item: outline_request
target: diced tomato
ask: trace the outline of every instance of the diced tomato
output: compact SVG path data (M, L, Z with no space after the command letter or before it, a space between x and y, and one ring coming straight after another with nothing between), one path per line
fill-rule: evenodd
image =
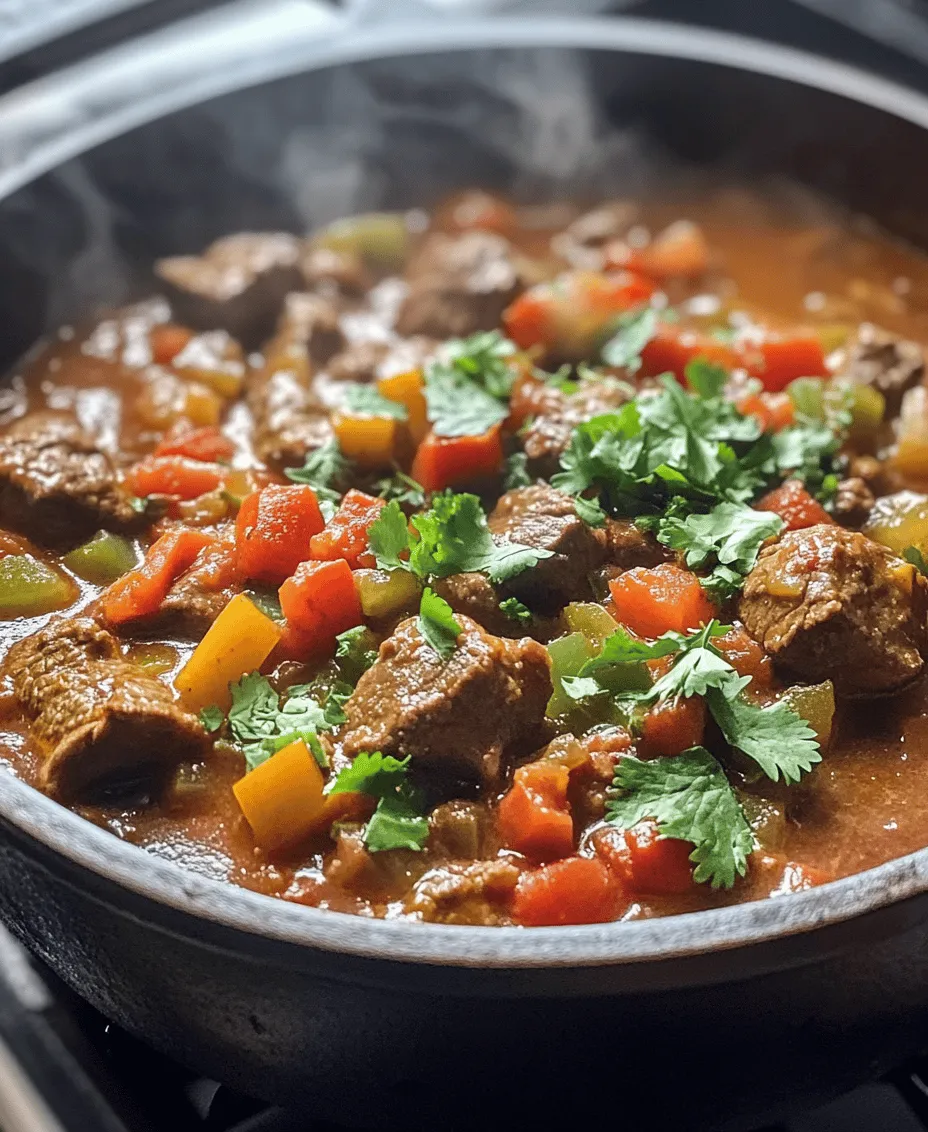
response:
M751 676L753 689L770 689L775 679L771 660L760 644L751 637L741 625L735 625L724 635L713 640L713 644L740 676Z
M777 432L793 424L795 419L795 411L793 401L787 393L762 393L751 394L738 400L736 404L739 411L746 416L755 416L764 432Z
M215 490L222 485L226 469L219 465L208 463L178 455L148 457L129 470L126 480L127 486L138 496L163 495L182 500L190 500Z
M287 622L296 632L305 634L312 643L314 652L326 651L333 647L338 634L363 623L362 609L349 564L342 559L331 561L304 561L296 568L296 572L280 586L279 597L281 608Z
M195 579L199 587L208 591L217 592L233 586L238 581L236 546L231 538L214 539L200 551L187 574L191 580Z
M314 491L308 486L271 484L243 499L236 521L236 539L239 573L243 579L264 581L278 585L293 574L299 564L309 558L311 538L326 527Z
M185 348L195 335L194 331L179 325L167 323L153 327L149 335L149 342L154 363L160 365L168 365Z
M616 874L596 858L569 857L522 875L517 885L513 903L513 913L516 920L526 926L544 926L608 922L617 919L627 903L622 885Z
M704 701L699 697L689 697L658 703L648 711L642 722L642 728L638 744L638 751L641 757L646 759L664 756L673 756L702 743L705 728L706 714Z
M502 469L503 457L500 425L494 425L490 430L477 436L443 437L430 432L419 446L412 464L411 475L427 491L432 492L467 483L498 474Z
M513 786L500 802L498 813L498 828L503 844L538 861L547 861L569 856L574 850L574 830L567 797L569 778L568 768L553 761L538 761L519 768L515 772Z
M310 539L311 558L319 560L345 559L352 568L376 565L369 551L368 531L385 505L385 500L373 497L352 488L344 497L336 513L323 530Z
M648 302L656 291L654 282L629 270L608 275L584 271L568 271L549 282L538 284L525 292L508 307L503 316L507 334L523 349L540 346L560 357L577 360L589 357L607 333L616 316Z
M673 277L691 277L699 275L707 270L709 259L709 245L701 228L689 221L681 220L670 225L656 236L650 243L641 248L632 248L623 241L614 241L606 246L606 268L625 267L662 280Z
M633 632L642 637L655 638L670 630L684 632L695 629L712 619L716 611L695 574L669 563L664 563L652 568L637 567L608 582L617 619Z
M797 530L824 523L831 524L833 519L818 501L814 499L799 480L788 480L764 496L754 505L757 510L776 513L786 522L785 530Z
M742 363L750 375L759 379L768 393L781 393L792 381L800 377L829 377L823 345L819 337L810 333L798 333L788 337L769 336L759 343L746 343L741 347Z
M596 851L620 879L627 890L644 895L672 895L685 893L693 889L692 865L688 858L694 847L690 842L669 838L660 838L656 822L647 819L624 831L611 826L602 830L593 838Z
M154 452L155 457L172 456L182 456L194 460L209 462L229 461L235 454L235 444L214 426L204 426L196 429L172 429L157 446Z
M157 612L174 581L191 567L201 551L215 543L215 538L200 531L186 528L174 528L157 539L149 549L142 563L117 580L106 590L101 599L101 609L106 620L113 624L120 624Z
M737 351L730 345L697 331L683 329L678 326L663 323L658 326L655 336L644 347L641 354L641 375L654 376L667 372L674 374L680 382L685 382L685 371L688 364L697 359L702 359L729 370L736 368L739 363Z

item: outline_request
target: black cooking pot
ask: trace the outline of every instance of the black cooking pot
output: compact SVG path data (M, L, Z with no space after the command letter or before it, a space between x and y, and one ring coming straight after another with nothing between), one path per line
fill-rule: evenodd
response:
M650 1127L736 1127L851 1086L928 1044L928 850L790 898L657 920L584 927L497 930L371 920L285 904L192 873L115 839L7 775L0 773L0 915L22 939L103 1013L175 1057L250 1094L308 1105L310 1114L404 1129L593 1120L647 1120ZM550 18L397 22L378 29L356 14L264 5L194 21L0 101L0 335L7 362L49 325L95 305L143 294L155 255L200 248L217 235L240 228L297 227L360 207L413 205L459 185L483 183L537 196L593 194L610 181L641 189L641 161L675 159L750 176L783 172L871 215L891 230L927 247L928 102L912 93L827 61L721 34L645 22Z

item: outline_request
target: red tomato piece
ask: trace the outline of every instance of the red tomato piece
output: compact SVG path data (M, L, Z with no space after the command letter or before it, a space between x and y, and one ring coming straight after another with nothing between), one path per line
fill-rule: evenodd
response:
M544 926L608 922L617 919L626 904L625 892L617 875L600 861L594 858L569 857L522 875L517 885L513 903L513 914L518 922L527 926Z
M279 584L293 574L299 564L309 558L311 537L322 531L325 525L315 494L309 486L271 484L257 492L253 492L243 500L236 520L236 540L239 574L244 579L265 581L272 584Z
M705 728L706 714L704 702L699 696L658 703L648 711L643 720L638 746L639 755L646 759L664 756L673 756L702 743Z
M226 469L219 465L208 463L178 455L148 457L130 469L126 479L127 486L138 496L165 495L181 500L190 500L215 490L222 485Z
M641 375L654 376L667 372L674 374L680 382L685 382L685 369L690 362L701 359L729 370L736 368L739 363L738 354L732 346L697 331L683 329L676 325L660 324L654 337L645 346L641 354Z
M649 818L624 831L611 827L602 830L594 839L596 850L619 877L628 890L644 895L674 895L687 893L695 886L689 856L694 847L690 842L659 836L657 824Z
M786 525L785 530L797 530L824 523L832 524L834 520L819 502L815 500L799 480L788 480L764 496L754 505L757 510L776 513L783 519Z
M741 347L742 364L751 375L759 379L768 393L781 393L794 380L800 377L828 377L829 373L821 340L815 335L798 333L789 337L769 337L759 343L746 343Z
M182 456L194 460L209 462L218 462L231 460L236 451L235 444L214 426L205 426L194 429L172 429L157 446L154 452L155 457L170 456Z
M149 343L152 355L152 361L159 365L168 365L189 343L195 335L193 331L183 326L168 323L153 327L149 335Z
M711 620L716 611L695 574L669 563L663 563L653 568L637 567L608 582L618 620L640 637L655 638L670 630L685 632L695 629Z
M334 646L336 635L363 623L362 609L349 564L342 559L331 561L304 561L296 568L296 572L281 585L278 592L282 611L289 626L312 642L314 652L328 650Z
M413 461L410 474L427 491L432 492L482 479L499 473L503 463L503 454L500 425L495 425L486 432L477 436L442 437L430 432L420 444Z
M311 558L319 560L345 559L352 568L375 565L369 551L368 531L387 502L383 499L372 497L356 489L351 489L344 497L336 513L323 530L310 539Z
M775 679L771 660L761 645L750 636L742 626L736 624L724 635L714 639L713 644L740 676L751 676L753 689L770 689Z
M112 624L120 624L157 612L174 581L189 569L202 551L216 542L213 537L198 530L183 528L174 528L161 536L150 547L142 563L112 584L102 595L101 606L103 617Z
M741 414L755 416L764 432L777 432L793 424L795 420L795 410L792 400L787 393L759 393L746 396L737 401L736 405Z
M546 861L569 856L574 850L574 830L567 797L569 778L568 768L553 761L538 761L516 769L512 788L500 801L498 813L498 828L501 839L505 845L536 860Z

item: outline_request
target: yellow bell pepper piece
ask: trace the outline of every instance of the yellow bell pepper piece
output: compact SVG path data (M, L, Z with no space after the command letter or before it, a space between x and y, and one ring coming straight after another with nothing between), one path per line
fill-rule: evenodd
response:
M389 466L393 460L396 442L397 420L391 417L355 416L337 412L333 416L333 425L342 454L367 468L380 468Z
M283 635L281 626L263 613L242 593L232 599L213 623L175 679L174 685L188 711L198 711L206 706L217 705L224 710L232 704L228 684L236 682L245 674L259 668Z
M378 381L378 391L386 398L404 405L408 413L408 428L413 440L416 444L420 443L428 430L427 407L423 391L424 384L421 370L413 370L383 378Z
M320 768L304 741L299 739L284 747L233 785L233 792L259 846L270 851L292 844L309 835L319 823L325 806L323 790L324 782Z

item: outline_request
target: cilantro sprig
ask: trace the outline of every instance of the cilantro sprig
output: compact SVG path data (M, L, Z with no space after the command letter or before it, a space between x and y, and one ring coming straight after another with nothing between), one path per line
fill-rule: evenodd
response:
M421 635L442 659L447 659L455 652L457 639L464 630L455 618L451 605L427 586L422 594L417 625Z
M449 341L426 369L425 394L428 418L436 435L450 437L482 434L505 419L509 412L508 402L516 375L511 359L517 347L497 331L478 332L466 339Z
M408 421L408 410L406 406L399 402L390 399L381 394L375 386L355 384L348 386L345 396L345 406L352 414L377 417L388 417L401 421Z
M354 468L353 462L342 454L337 440L333 439L318 448L307 453L303 467L297 468L287 468L284 473L292 482L312 487L317 497L328 513L326 519L330 518L336 506L340 502Z
M341 770L330 788L329 793L355 792L364 794L377 799L377 806L365 829L364 840L366 847L372 852L400 849L423 850L429 831L428 822L424 815L422 795L406 780L410 757L401 760L378 752L360 752L351 765Z

